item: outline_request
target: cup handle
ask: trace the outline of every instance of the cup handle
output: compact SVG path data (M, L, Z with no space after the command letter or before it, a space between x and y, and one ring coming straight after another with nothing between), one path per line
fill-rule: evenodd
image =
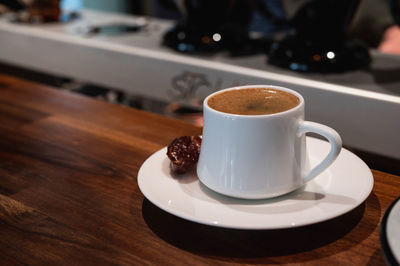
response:
M342 141L340 135L333 129L327 126L317 123L308 121L304 121L300 123L297 134L300 136L308 132L312 132L320 135L324 137L330 142L331 148L329 154L319 164L309 171L309 173L305 174L303 179L305 183L309 181L318 175L334 162L339 154L342 147Z

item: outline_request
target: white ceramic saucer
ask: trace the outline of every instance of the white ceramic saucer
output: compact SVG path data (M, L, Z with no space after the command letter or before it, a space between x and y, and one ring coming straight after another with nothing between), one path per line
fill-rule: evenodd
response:
M160 208L179 217L196 222L213 226L241 229L276 229L296 227L324 221L341 215L353 209L362 203L369 195L373 186L373 177L371 171L363 161L355 155L344 148L335 162L321 174L302 188L280 197L262 200L246 200L233 198L221 195L205 187L198 179L195 171L182 175L176 175L171 174L165 147L149 157L140 168L138 175L139 188L147 199ZM307 137L307 143L311 164L315 165L325 157L329 149L329 143L318 139Z
M387 265L400 265L400 196L390 205L386 211L381 223L380 232L381 247L387 263Z

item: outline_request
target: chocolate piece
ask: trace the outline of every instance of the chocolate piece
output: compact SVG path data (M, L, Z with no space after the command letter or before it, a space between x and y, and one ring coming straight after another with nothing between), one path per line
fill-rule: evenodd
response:
M201 144L202 139L198 136L183 136L178 138L174 139L168 147L167 155L171 161L171 169L176 173L181 174L186 172L192 168L197 162L199 157Z

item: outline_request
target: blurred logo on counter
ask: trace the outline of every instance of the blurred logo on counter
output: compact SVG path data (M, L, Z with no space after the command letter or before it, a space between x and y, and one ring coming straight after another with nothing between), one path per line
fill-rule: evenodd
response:
M184 72L175 76L171 79L171 83L172 89L167 90L168 95L172 101L178 102L189 105L195 108L201 108L204 98L208 95L223 88L222 87L223 80L219 77L215 82L211 82L205 74L188 71L182 71Z

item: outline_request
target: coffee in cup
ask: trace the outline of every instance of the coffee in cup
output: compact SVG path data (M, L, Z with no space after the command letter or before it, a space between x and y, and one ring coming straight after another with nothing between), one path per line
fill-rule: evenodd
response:
M271 88L247 88L249 89L231 90L216 94L207 101L209 107L218 111L232 114L245 115L262 115L282 112L293 108L300 103L300 99L296 96L288 92Z

